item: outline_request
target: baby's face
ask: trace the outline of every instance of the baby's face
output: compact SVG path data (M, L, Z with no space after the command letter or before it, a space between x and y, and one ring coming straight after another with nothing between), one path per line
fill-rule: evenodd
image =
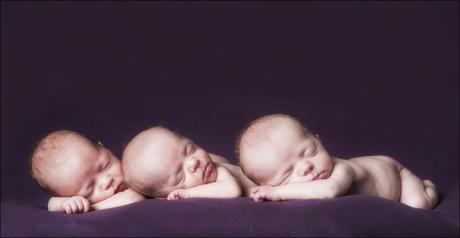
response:
M189 139L178 135L166 129L163 128L158 130L154 138L150 138L146 144L146 149L142 155L145 157L142 164L145 168L144 171L148 171L143 177L148 179L157 192L157 196L165 196L174 189L185 188L185 189L216 181L217 175L215 166L208 153Z
M305 133L297 126L286 124L279 126L273 133L267 141L258 145L253 148L247 149L251 156L250 165L252 168L256 168L257 177L261 178L260 185L269 185L276 186L285 184L307 182L319 179L324 179L329 177L333 167L333 163L332 159L321 143L318 138L310 133Z
M79 195L88 199L90 203L95 203L106 199L116 193L125 189L125 187L120 160L115 157L111 151L100 145L93 143L85 138L77 136L71 136L66 139L66 148L62 153L63 159L61 164L50 174L48 180L55 189L56 193L61 196L70 196Z

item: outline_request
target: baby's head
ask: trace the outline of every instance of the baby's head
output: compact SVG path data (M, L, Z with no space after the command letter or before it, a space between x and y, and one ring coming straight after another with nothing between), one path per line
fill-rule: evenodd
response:
M115 157L111 151L104 147L99 142L95 142L80 133L66 130L61 130L50 133L39 141L33 152L31 160L31 169L32 175L41 187L55 196L60 196L67 197L79 195L85 197L91 203L95 203L103 200L124 189L125 185L123 181L121 162Z
M258 185L269 185L276 186L289 183L306 182L318 179L324 179L330 176L333 166L333 162L331 157L320 142L319 138L307 130L298 120L291 116L282 114L274 114L261 117L250 123L242 132L238 140L236 149L240 164L246 175Z
M143 131L138 134L129 142L124 151L123 156L123 169L127 183L136 191L150 197L166 197L172 190L181 188L185 189L204 184L216 181L217 175L216 169L208 153L190 140L175 133L163 127L158 126Z

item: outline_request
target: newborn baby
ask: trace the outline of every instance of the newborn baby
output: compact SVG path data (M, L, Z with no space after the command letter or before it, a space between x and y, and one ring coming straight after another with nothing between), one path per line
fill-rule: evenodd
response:
M246 175L259 186L253 188L251 196L256 201L270 200L274 201L296 199L323 198L332 198L347 194L361 194L377 196L406 204L412 207L428 209L434 207L438 201L438 195L435 185L429 180L421 180L409 170L392 158L381 155L364 156L345 160L331 156L323 146L318 136L311 133L296 119L290 116L281 114L275 114L262 117L250 123L242 133L237 146L237 151L241 166Z
M231 164L223 157L209 153L188 139L169 130L163 127L153 127L141 132L132 139L128 144L123 154L123 168L126 180L136 191L150 197L165 197L170 200L199 197L218 198L228 198L241 196L241 194L247 192L251 186L255 186L243 173L239 167Z
M123 175L121 167L121 162L115 157L111 151L106 148L99 142L94 142L80 133L66 130L61 130L50 133L40 140L33 152L31 160L31 169L32 175L41 188L55 196L51 198L48 203L48 211L64 211L67 213L80 213L129 204L144 199L144 197L126 186L123 179Z

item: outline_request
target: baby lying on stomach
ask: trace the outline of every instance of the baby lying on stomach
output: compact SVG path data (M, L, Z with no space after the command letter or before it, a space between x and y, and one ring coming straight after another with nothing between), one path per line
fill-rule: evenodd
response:
M123 154L123 168L126 180L135 190L144 195L149 197L166 198L171 200L197 197L220 198L226 198L237 197L247 193L250 187L255 186L243 173L238 166L230 164L226 159L221 156L214 154L208 152L189 139L171 131L163 127L157 126L145 130L136 135L128 144Z
M438 202L438 194L435 185L429 180L421 180L408 169L394 159L387 156L379 155L362 156L345 160L330 155L321 142L318 136L313 134L296 119L288 115L274 114L261 117L250 123L242 133L237 144L237 151L241 166L246 175L259 186L253 188L250 196L257 202L268 200L276 201L281 200L319 198L332 198L347 194L361 194L377 196L406 204L412 207L428 209L433 208Z

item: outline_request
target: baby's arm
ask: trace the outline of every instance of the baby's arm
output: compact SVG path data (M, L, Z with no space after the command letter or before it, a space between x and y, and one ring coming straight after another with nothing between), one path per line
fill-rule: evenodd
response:
M241 188L236 180L227 169L221 166L216 163L216 167L218 176L216 182L209 183L197 186L187 189L177 189L171 192L167 197L168 200L173 200L178 199L198 197L217 198L228 198L237 197L241 196L242 192Z
M110 197L97 203L91 204L90 208L92 209L90 210L97 210L115 207L126 205L146 199L145 198L145 197L130 188L129 188L125 190L117 193Z
M80 213L84 213L93 210L97 210L120 206L143 200L145 199L142 195L129 188L112 196L104 200L94 204L90 204L88 200L82 196L62 197L51 197L48 203L48 211L64 211L68 214Z
M259 202L266 200L270 200L274 201L295 199L330 198L337 197L346 193L349 189L353 181L353 171L349 165L342 163L337 163L331 175L328 179L323 179L301 183L294 183L277 186L259 186L252 189L251 197L253 197L254 201Z
M60 212L64 211L68 214L80 213L84 213L89 211L90 205L88 200L81 196L73 196L71 197L51 197L48 203L48 210L51 211L60 211Z

